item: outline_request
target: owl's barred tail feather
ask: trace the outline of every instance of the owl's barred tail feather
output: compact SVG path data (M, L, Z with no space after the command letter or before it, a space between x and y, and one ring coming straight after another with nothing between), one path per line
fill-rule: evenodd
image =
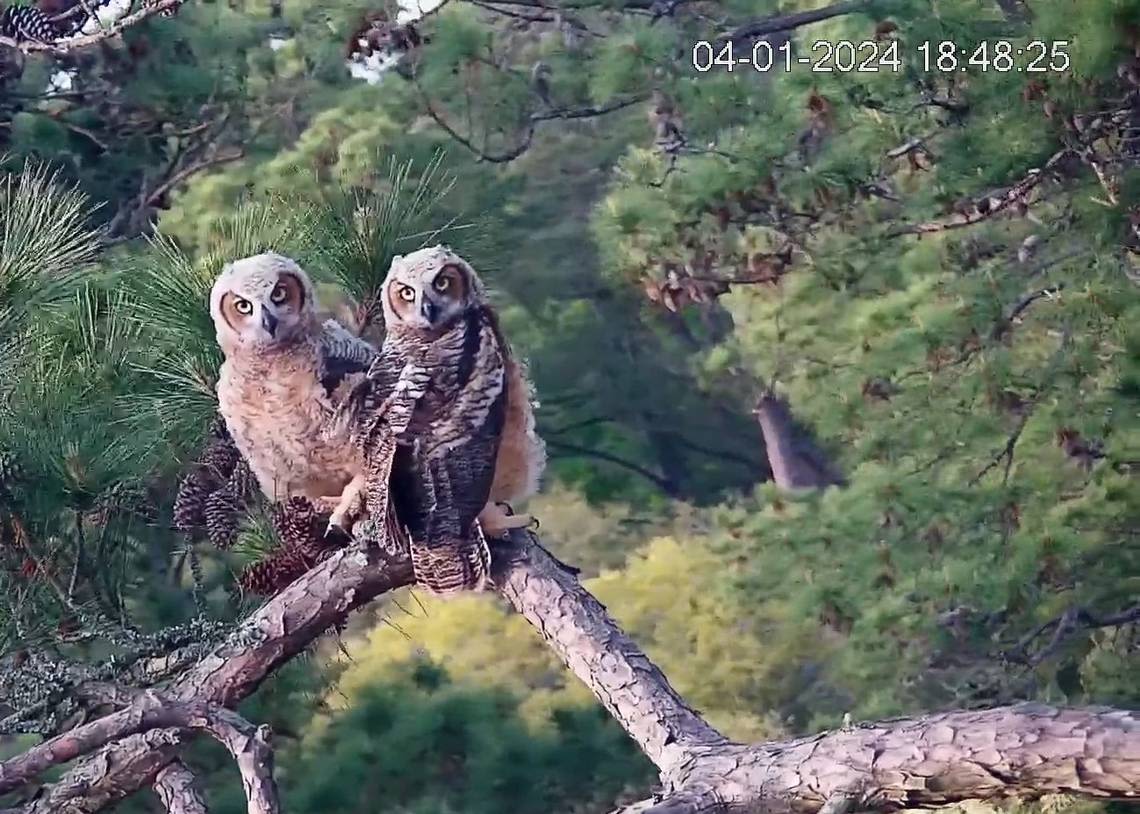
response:
M414 573L417 583L434 594L445 597L468 591L477 591L490 587L490 549L479 527L476 523L472 528L472 539L451 540L429 546L413 541L409 544Z

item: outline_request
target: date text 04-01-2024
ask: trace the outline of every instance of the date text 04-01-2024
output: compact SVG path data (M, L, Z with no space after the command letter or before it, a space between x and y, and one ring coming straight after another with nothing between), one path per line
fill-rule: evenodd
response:
M903 67L903 51L898 40L867 40L863 42L816 40L806 54L793 54L791 41L775 46L765 40L759 40L749 49L738 48L732 41L711 42L699 40L692 48L692 63L695 70L703 73L718 67L731 73L737 67L749 67L758 72L778 70L791 71L794 66L804 66L815 72L900 72ZM1033 40L1020 44L1006 40L993 40L962 46L950 41L925 41L914 47L907 47L913 69L925 72L949 73L971 71L1006 73L1028 73L1065 72L1069 67L1068 41Z

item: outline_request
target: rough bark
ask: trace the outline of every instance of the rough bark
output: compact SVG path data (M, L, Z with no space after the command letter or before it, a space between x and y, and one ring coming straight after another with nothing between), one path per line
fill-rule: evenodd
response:
M232 710L199 700L179 701L166 698L147 690L125 709L88 723L50 739L0 765L0 793L11 791L55 765L66 763L124 737L137 733L172 728L204 731L213 737L229 751L238 765L247 797L249 814L279 814L280 808L273 772L273 756L268 744L268 727L255 727Z
M1136 799L1140 796L1140 714L1112 709L1059 709L1031 704L980 711L957 711L857 726L785 742L748 745L731 742L705 722L668 683L667 679L575 578L573 570L561 564L528 535L521 533L495 549L495 576L502 594L537 630L576 675L585 682L660 770L663 792L658 797L621 810L623 814L686 814L764 810L776 814L824 811L839 814L855 809L884 811L935 806L969 799L1032 798L1051 793L1071 793L1093 798ZM268 603L243 626L251 639L236 637L178 683L178 694L232 705L253 690L268 673L358 606L386 590L411 583L410 567L403 557L370 561L361 551L340 552ZM93 812L149 783L173 758L179 731L155 730L115 743L26 808L22 814Z
M160 771L156 777L153 788L165 810L170 814L208 814L208 808L197 786L196 777L179 761L175 761Z
M705 722L671 686L663 674L609 616L602 604L580 585L574 573L538 545L532 544L503 546L495 552L496 582L505 598L533 626L568 667L583 682L662 771L670 770L694 747L727 745L728 740Z
M716 811L817 812L829 799L837 811L845 800L859 810L888 811L968 800L1016 796L1026 798L1061 792L1122 799L1140 798L1140 714L1110 709L1058 709L1032 704L981 711L960 711L855 727L786 742L751 745L733 744L713 729L683 701L661 673L611 619L602 605L580 585L571 571L537 545L513 546L496 554L497 580L504 596L532 624L579 679L587 685L660 770L665 796L624 809L622 813L687 814Z
M248 618L219 648L184 674L165 693L174 700L198 700L231 707L253 692L278 666L292 658L330 628L342 623L348 614L386 591L412 584L411 563L405 558L377 551L367 555L357 548L338 552L287 588ZM26 807L23 814L92 814L153 783L157 774L175 759L186 735L177 729L156 729L120 740L78 765Z

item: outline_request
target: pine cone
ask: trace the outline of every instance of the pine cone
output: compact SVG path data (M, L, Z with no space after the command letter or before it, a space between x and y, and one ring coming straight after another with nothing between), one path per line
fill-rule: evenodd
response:
M22 478L23 472L18 460L12 453L5 451L0 451L0 499L6 500L11 497L10 487Z
M0 486L10 484L20 479L23 473L20 465L14 454L7 451L0 451Z
M240 454L232 441L227 437L216 437L208 441L198 460L198 464L207 470L220 480L224 479L230 476L236 466L241 460Z
M319 523L319 516L313 504L303 496L293 496L283 503L274 504L272 515L272 524L282 547L288 549L294 549L312 554L318 549L314 541L322 535Z
M47 15L39 9L33 6L13 5L4 10L0 17L0 34L18 41L31 41L43 43L52 43L59 37L59 33Z
M228 549L235 543L238 526L239 507L227 488L224 487L209 495L205 502L205 524L207 536L211 543L220 549Z
M180 481L173 509L173 524L176 531L191 532L205 527L207 523L205 514L207 501L215 484L202 468L196 468Z
M239 575L238 583L244 592L266 596L276 594L309 570L319 559L305 556L299 549L280 547L265 559L250 565Z
M253 499L259 490L257 481L247 463L239 457L235 462L232 470L226 482L226 487L234 502L243 506Z

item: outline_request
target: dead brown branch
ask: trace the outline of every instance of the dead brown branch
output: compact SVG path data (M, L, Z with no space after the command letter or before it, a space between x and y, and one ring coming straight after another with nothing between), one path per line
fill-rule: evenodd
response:
M1079 632L1140 622L1140 603L1119 612L1105 615L1095 614L1083 607L1071 607L1062 614L1042 624L1026 635L1012 648L1004 653L1005 658L1033 667L1039 665L1057 652L1068 638ZM1035 653L1030 652L1034 642L1049 632L1053 632L1048 644Z
M478 160L493 163L508 163L522 156L532 145L538 127L541 123L557 120L565 121L594 118L627 108L645 100L645 96L638 96L613 102L603 105L547 110L531 114L528 119L514 146L501 152L492 152L477 146L471 138L463 135L447 122L446 118L433 106L427 93L419 83L412 79L428 116L456 142L476 156Z
M1006 189L993 191L978 198L967 211L957 212L949 216L921 223L906 225L889 231L886 236L892 237L927 234L965 227L979 223L1027 202L1027 198L1049 175L1049 170L1071 153L1067 148L1056 153L1040 168L1031 169L1023 178Z
M164 166L156 174L143 177L136 194L121 205L106 227L107 243L120 242L149 232L156 208L162 207L165 199L173 190L193 176L217 166L239 160L245 156L243 148L236 146L222 146L230 128L231 116L227 109L209 121L178 133L178 145Z

